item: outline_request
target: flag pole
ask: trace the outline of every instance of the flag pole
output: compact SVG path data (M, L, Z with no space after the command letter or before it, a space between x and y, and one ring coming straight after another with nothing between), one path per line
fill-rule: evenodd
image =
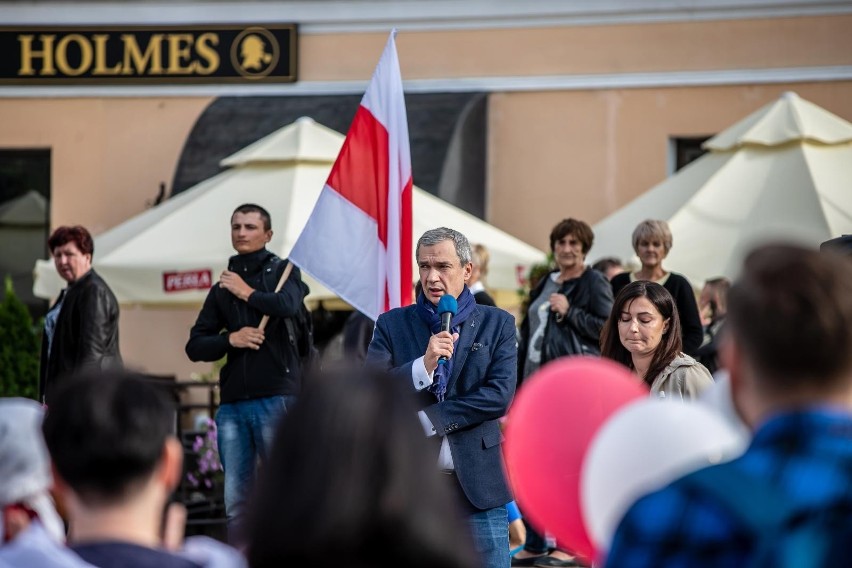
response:
M288 261L287 265L278 282L275 288L274 293L278 293L281 289L288 278L292 270L292 263ZM258 327L259 330L263 331L269 320L269 315L264 314L262 318L260 323Z

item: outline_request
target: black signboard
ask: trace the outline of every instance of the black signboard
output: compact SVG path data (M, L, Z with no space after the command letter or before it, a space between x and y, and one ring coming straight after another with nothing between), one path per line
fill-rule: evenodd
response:
M35 85L79 84L137 84L142 83L181 84L218 83L273 83L292 82L296 81L297 43L297 28L295 24L265 24L240 26L218 25L206 26L0 27L0 84Z

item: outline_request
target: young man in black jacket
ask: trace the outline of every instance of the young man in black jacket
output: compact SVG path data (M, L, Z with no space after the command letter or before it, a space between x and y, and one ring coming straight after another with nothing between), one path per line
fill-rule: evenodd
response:
M272 236L270 214L263 208L254 204L243 204L231 216L232 245L238 254L230 258L228 267L210 291L194 326L185 350L191 361L216 361L227 355L227 361L220 373L221 404L216 415L220 458L225 471L225 503L230 542L240 541L239 526L245 511L247 497L254 480L258 458L266 460L276 423L294 402L300 391L301 375L298 341L288 333L288 326L296 323L309 288L301 281L299 268L294 267L278 291L276 287L288 264L265 248ZM269 317L264 327L261 323L265 315Z

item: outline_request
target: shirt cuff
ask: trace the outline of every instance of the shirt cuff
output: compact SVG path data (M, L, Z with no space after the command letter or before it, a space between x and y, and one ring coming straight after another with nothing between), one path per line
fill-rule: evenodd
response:
M418 417L420 421L425 433L428 438L437 434L437 432L434 426L427 416L424 411L418 411Z
M432 385L434 372L429 374L425 369L424 356L422 356L412 362L412 378L414 387L418 392Z

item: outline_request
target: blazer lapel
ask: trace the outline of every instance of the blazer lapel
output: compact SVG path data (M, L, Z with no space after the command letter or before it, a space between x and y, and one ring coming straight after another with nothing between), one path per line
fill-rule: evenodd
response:
M448 382L448 392L451 389L459 375L465 363L467 355L472 347L481 327L480 320L480 311L477 306L469 319L465 321L460 332L460 336L454 352L453 370L450 378Z

